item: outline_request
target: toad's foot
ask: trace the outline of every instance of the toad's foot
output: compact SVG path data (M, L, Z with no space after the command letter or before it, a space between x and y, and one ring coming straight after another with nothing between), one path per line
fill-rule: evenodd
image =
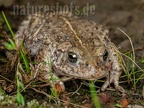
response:
M105 91L108 86L112 83L114 83L115 89L123 93L125 93L125 92L124 88L119 85L119 78L113 77L113 74L109 76L107 76L107 78L105 82L101 88L101 91ZM119 76L118 74L117 77ZM115 73L115 72L114 71L114 73Z

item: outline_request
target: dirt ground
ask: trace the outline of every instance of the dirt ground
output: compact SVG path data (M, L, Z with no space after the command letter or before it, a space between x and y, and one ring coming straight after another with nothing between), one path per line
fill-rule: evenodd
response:
M42 6L47 5L52 6L56 6L56 3L58 3L62 6L70 5L71 2L75 6L79 6L82 10L87 4L88 3L90 7L93 6L95 7L95 13L94 15L88 14L90 15L79 15L80 18L84 18L90 20L92 20L100 24L105 25L109 28L110 32L110 39L114 42L121 52L127 52L132 50L130 42L127 36L118 29L119 28L125 32L131 39L135 50L136 63L143 69L144 68L144 64L140 62L144 59L144 4L144 0L82 0L84 1L73 0L69 1L65 0L52 0L54 1L48 0L50 1L42 0L23 0L19 1L15 1L11 6L7 7L0 6L0 10L4 11L9 21L14 32L16 32L20 23L25 17L27 15L13 15L14 13L14 9L13 5L17 5L22 6L29 4L28 3L33 6L37 6L41 5ZM109 96L111 101L109 103L105 102L102 102L102 108L121 108L114 105L121 103L121 101L125 98L129 101L129 105L137 105L144 106L144 100L142 97L142 88L144 85L144 77L142 77L142 78L137 85L137 89L135 91L133 88L132 83L124 82L125 79L120 79L122 84L126 90L127 92L127 97L122 97L121 93L120 93L116 91L108 91L104 92L104 96L105 94L107 98ZM91 98L87 84L87 82L83 82L83 80L80 84L78 79L78 82L77 80L75 81L71 81L65 84L67 88L66 88L72 103L73 103L81 105L81 108L90 108L95 106L92 103ZM5 22L2 19L0 14L0 25L3 29L9 33L9 31L6 26ZM29 96L32 96L37 99L36 95L30 94L32 93L31 89L30 91L23 94L25 95L29 94ZM39 100L43 102L43 101L47 99L45 96L45 99L41 100L41 96ZM82 83L82 87L78 90L78 88ZM69 89L72 85L74 87L70 89ZM100 96L103 95L102 93L99 93ZM135 68L135 70L140 70L137 68ZM1 56L4 54L2 53L0 55ZM101 84L98 83L99 87ZM142 108L140 107L134 107L137 108ZM131 65L131 61L130 64L128 65ZM1 70L3 67L0 68ZM79 90L76 92L74 91ZM143 74L143 72L140 73ZM74 105L71 106L74 107ZM73 92L72 94L70 93ZM34 93L37 94L39 93Z

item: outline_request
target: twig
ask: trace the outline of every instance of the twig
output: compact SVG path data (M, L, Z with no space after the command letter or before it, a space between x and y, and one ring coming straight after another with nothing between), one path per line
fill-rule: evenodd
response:
M132 48L133 54L133 60L135 63L135 52L133 44L131 38L128 36L129 35L125 33L122 29L118 28L118 30L120 30L126 37L127 35L127 37L129 40Z
M73 92L69 92L68 94L75 95L73 94L78 94L79 95L78 91L79 91L82 85L82 82L81 84L77 89L77 90Z
M144 69L143 69L132 59L126 55L122 53L119 51L120 54L126 57L132 61L143 73L144 71Z
M16 83L4 77L5 76L0 75L0 77L7 81L13 83L11 84L16 84Z
M43 91L40 91L36 89L31 87L31 89L32 89L38 93L42 94L48 97L49 98L53 98L53 100L56 99L62 102L66 102L64 100L58 99L55 97L50 95ZM81 107L83 106L75 104L73 103L69 103L72 105L76 107Z

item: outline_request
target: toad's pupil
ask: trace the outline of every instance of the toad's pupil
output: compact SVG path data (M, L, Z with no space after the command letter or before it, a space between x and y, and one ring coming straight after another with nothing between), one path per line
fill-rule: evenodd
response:
M77 62L77 55L75 53L71 52L68 53L68 58L69 62L73 63Z
M106 49L103 56L103 60L106 61L108 56L108 51Z

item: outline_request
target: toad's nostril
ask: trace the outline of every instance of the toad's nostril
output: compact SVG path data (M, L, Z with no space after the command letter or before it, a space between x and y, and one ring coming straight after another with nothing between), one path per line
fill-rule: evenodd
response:
M90 66L88 65L90 64L86 63L86 67Z

